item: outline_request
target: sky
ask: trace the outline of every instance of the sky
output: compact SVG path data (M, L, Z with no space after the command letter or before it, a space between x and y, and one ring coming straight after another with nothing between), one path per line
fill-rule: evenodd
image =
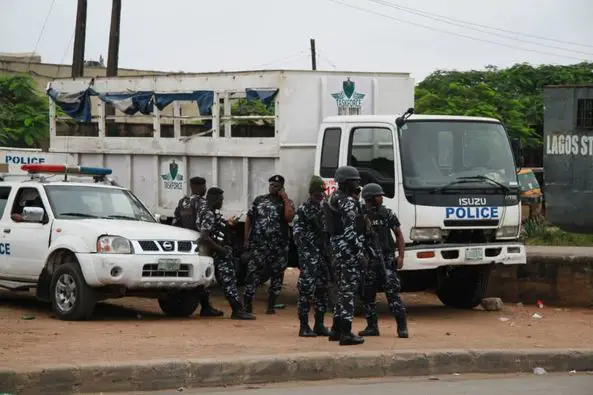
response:
M122 10L119 67L165 71L202 72L260 69L311 69L309 39L315 37L318 54L318 70L393 72L409 72L418 82L437 69L456 70L482 69L486 65L505 67L524 62L535 64L568 64L593 60L593 29L590 24L593 7L592 0L236 0L123 0ZM0 0L0 52L38 52L47 63L71 63L77 0ZM87 60L98 60L100 55L107 58L111 0L89 0L85 56Z

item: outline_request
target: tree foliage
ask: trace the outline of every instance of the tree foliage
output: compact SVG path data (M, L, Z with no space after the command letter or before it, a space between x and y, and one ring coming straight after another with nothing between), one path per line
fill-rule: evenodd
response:
M543 87L547 85L578 84L593 83L593 63L585 62L566 66L544 65L535 67L525 63L502 69L488 65L485 70L457 71L449 71L437 70L417 85L415 96L415 108L418 113L454 115L483 116L496 118L504 122L511 136L520 138L529 145L541 143L543 131Z
M41 141L49 138L49 123L48 102L47 98L41 95L37 89L35 82L31 77L26 75L6 76L0 75L0 143L7 146L26 148L38 148Z

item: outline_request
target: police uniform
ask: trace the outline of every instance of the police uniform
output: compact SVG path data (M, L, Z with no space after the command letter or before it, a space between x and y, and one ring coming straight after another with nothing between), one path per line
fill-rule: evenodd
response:
M338 283L338 294L334 309L334 321L329 338L330 341L339 341L341 345L363 344L364 338L352 334L352 325L355 303L355 295L358 290L361 278L361 265L365 265L366 259L364 255L361 230L362 224L362 214L359 203L352 196L352 191L346 191L347 181L359 181L360 177L356 168L349 166L342 166L337 169L334 177L340 187L323 204L332 253L335 260Z
M300 322L299 336L303 337L328 336L330 331L323 324L324 316L328 306L328 289L330 273L328 250L329 246L329 241L324 230L324 221L321 203L311 197L301 205L297 211L293 220L293 234L299 257L299 266L300 272L297 284L299 294L298 305L298 315ZM319 177L312 177L308 193L323 192L323 180ZM309 327L308 318L310 303L315 298L315 324L313 330Z
M369 247L378 252L378 256L373 257L368 268L365 272L363 290L361 297L363 304L364 315L367 321L367 327L358 334L364 336L379 336L378 323L376 307L376 290L381 282L383 282L390 312L394 315L397 323L398 337L408 337L405 306L399 294L401 290L401 285L397 270L397 266L395 254L396 246L390 231L399 228L401 224L395 213L383 205L370 207L366 205L363 212L369 218L372 229L371 233L365 239L365 243L368 243ZM364 200L372 199L376 196L383 196L384 192L379 184L366 184L362 192Z
M214 262L215 272L215 276L217 283L221 285L224 294L232 309L231 319L256 319L250 314L245 313L241 304L237 287L236 274L234 261L232 255L231 241L227 222L219 211L207 206L199 215L199 227L201 231L207 231L211 239L220 246L226 249L226 253L215 251L211 253ZM211 195L222 195L223 191L218 188L212 188L207 192Z
M201 213L206 207L206 201L204 197L194 193L192 195L183 197L178 203L174 213L174 218L173 225L184 228L199 231L199 217ZM213 317L218 316L222 316L223 312L212 307L210 303L210 291L201 285L197 290L199 292L201 308L200 315ZM194 177L190 179L190 185L194 186L206 184L206 180L201 177Z
M284 215L284 201L279 195L265 194L255 198L247 214L251 221L251 228L249 236L249 258L244 295L244 304L247 312L251 312L252 301L259 286L262 272L267 267L271 272L267 313L271 315L275 313L274 307L277 299L281 292L284 278L284 272L287 266L289 246L289 225ZM268 181L284 185L284 177L275 174ZM289 203L294 211L294 202L289 199Z

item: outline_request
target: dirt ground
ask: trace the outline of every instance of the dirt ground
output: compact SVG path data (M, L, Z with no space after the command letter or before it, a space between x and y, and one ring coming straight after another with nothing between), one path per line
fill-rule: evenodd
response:
M107 361L134 361L154 359L213 357L219 356L276 354L312 351L345 351L345 347L341 347L325 338L304 339L297 336L296 295L295 287L298 270L288 269L286 275L286 289L279 302L286 303L286 308L272 316L264 314L267 289L261 289L254 305L255 321L230 321L230 309L218 290L213 291L213 304L226 312L224 318L207 318L171 319L162 314L155 300L127 298L102 303L97 306L94 320L87 322L65 322L54 319L49 305L37 301L28 295L0 292L0 368L14 369L61 364L96 363ZM415 349L453 349L589 348L593 335L593 309L561 309L550 306L539 308L531 301L525 301L525 305L506 305L501 312L485 312L480 307L468 312L445 308L434 295L427 293L403 294L409 313L410 339L396 339L394 320L390 318L382 294L379 309L382 313L380 324L381 338L367 338L364 345L355 347L356 350ZM365 327L364 318L355 318L354 328L357 332ZM543 318L532 318L535 312ZM332 320L328 314L326 324Z

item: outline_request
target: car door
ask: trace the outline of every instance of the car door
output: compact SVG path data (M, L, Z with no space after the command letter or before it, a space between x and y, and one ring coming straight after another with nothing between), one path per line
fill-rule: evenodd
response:
M51 227L47 210L49 206L41 190L42 186L23 186L18 189L10 214L10 220L8 226L4 226L3 232L8 232L10 239L10 270L14 277L25 280L36 280L39 276L45 263L45 259L49 244L50 229ZM40 207L44 209L46 213L43 223L23 222L21 215L25 207Z
M10 234L3 230L10 227L10 208L6 207L12 187L8 186L0 186L0 229L3 229L0 233L0 277L10 277L9 268L11 251Z

